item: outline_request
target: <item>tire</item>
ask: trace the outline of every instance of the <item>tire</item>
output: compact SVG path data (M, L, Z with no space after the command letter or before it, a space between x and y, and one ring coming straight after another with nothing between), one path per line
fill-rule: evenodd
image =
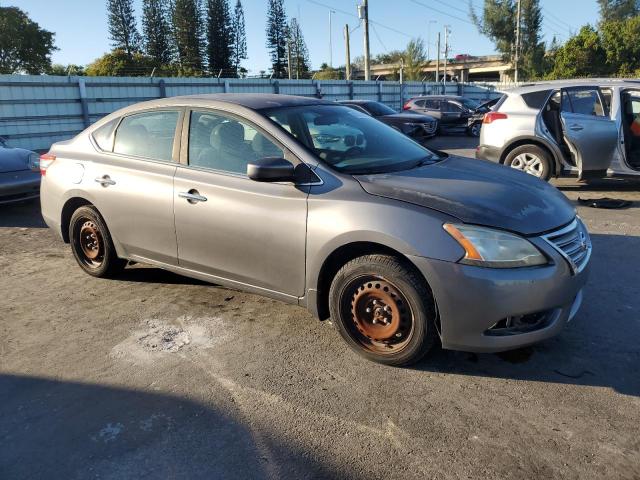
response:
M473 137L478 138L480 135L480 133L482 125L480 122L477 122L473 124L467 129L467 135Z
M552 160L548 152L540 147L532 144L526 144L518 147L512 150L505 158L504 165L508 166L532 175L546 181L550 179L552 171Z
M435 327L435 308L432 294L415 268L392 256L384 255L366 255L349 261L335 275L329 291L329 305L331 318L341 336L352 349L369 360L392 366L405 366L417 362L437 343L438 337Z
M87 273L95 277L109 278L114 276L124 268L126 261L118 258L109 232L103 219L95 207L91 206L84 206L77 209L71 217L69 228L69 237L74 257L81 268Z

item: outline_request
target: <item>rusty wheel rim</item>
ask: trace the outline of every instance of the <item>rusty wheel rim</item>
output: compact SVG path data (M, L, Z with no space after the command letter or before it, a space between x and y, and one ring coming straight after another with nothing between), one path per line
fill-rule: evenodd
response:
M81 257L84 264L90 267L96 268L100 266L104 259L104 242L98 226L91 220L85 220L82 224L79 231L79 242Z
M347 314L349 318L348 329L353 339L357 341L361 346L375 353L388 354L396 353L404 348L411 338L413 331L413 315L410 305L400 290L393 284L387 280L376 276L369 276L356 279L348 286L345 297L349 302Z

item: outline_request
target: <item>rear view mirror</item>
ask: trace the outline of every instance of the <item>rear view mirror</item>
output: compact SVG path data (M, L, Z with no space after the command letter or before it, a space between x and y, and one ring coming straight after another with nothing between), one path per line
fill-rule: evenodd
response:
M247 168L247 176L254 181L267 182L290 182L295 180L295 168L292 163L283 158L277 157L266 157L248 163Z

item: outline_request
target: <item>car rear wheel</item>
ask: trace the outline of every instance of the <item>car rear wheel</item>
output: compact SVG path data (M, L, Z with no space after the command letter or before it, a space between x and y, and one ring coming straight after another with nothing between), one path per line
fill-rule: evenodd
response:
M551 176L551 159L548 153L541 148L535 145L522 145L512 150L505 159L505 165L532 175L537 177L543 180L548 181Z
M435 311L432 295L422 279L414 269L394 257L385 255L367 255L350 261L339 270L332 283L329 294L329 304L331 316L339 333L351 348L367 359L388 365L401 366L412 364L421 359L437 342L437 334L434 321Z
M72 216L69 228L69 236L73 254L80 267L87 273L96 277L111 277L124 268L126 261L118 258L109 232L102 218L96 209L91 206L84 206L77 209Z

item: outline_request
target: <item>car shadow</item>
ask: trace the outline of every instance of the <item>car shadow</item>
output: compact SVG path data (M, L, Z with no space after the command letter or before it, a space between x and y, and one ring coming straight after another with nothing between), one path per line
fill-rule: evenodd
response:
M0 459L0 478L189 478L260 479L283 475L293 478L344 478L353 476L353 472L341 472L328 464L320 463L298 448L277 438L272 434L260 436L260 444L249 428L214 404L196 402L175 396L97 384L80 383L25 376L2 374L0 378L0 438L3 444Z
M572 191L577 192L636 192L640 191L640 179L619 177L614 177L599 179L593 179L586 182L578 181L577 177L568 177L551 181L559 190L568 192Z
M424 371L506 379L607 387L625 395L640 396L640 376L637 371L640 360L640 347L637 340L640 336L640 294L638 279L640 268L640 256L636 255L640 248L640 237L594 234L592 238L594 247L591 263L590 280L585 288L583 304L577 315L558 336L533 346L498 354L477 354L436 349L414 368Z
M215 284L210 283L177 274L170 271L155 267L142 264L137 264L127 267L112 278L118 281L149 283L180 285L211 285L215 286Z
M0 227L35 228L45 228L47 227L41 214L39 199L17 203L0 205Z

